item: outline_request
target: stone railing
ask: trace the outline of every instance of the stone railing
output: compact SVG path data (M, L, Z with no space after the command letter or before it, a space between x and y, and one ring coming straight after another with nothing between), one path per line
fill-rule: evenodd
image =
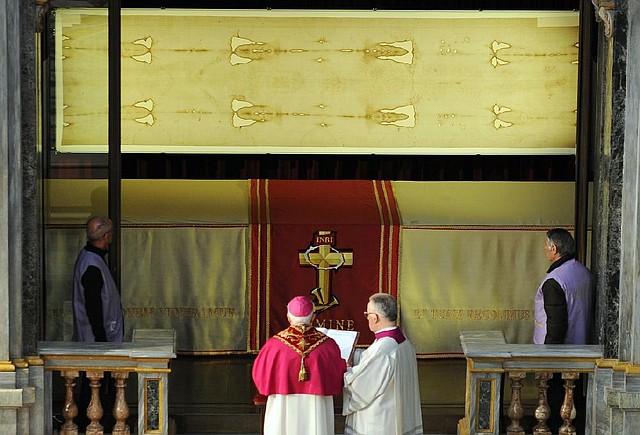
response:
M60 430L60 435L78 435L78 428L74 420L78 414L78 409L74 395L74 387L81 372L85 372L91 389L91 397L86 414L90 421L86 434L103 434L103 427L100 422L103 415L103 409L100 399L100 384L105 372L110 372L115 384L115 402L113 408L114 424L112 434L127 434L131 432L127 424L130 413L124 394L127 380L131 373L136 374L138 382L138 434L168 434L168 379L170 360L175 357L172 343L151 344L147 342L103 343L51 342L39 342L37 351L44 362L45 435L53 435L52 384L53 372L59 372L64 379L65 397L61 412L65 421Z
M509 378L511 382L511 401L507 414L511 422L505 429L508 434L525 434L520 422L524 416L524 409L521 399L522 382L529 373L535 376L538 400L534 415L538 423L532 431L537 435L551 435L547 423L550 413L547 401L547 382L554 373L562 373L565 390L564 401L560 413L563 423L559 434L576 434L572 421L575 417L573 406L573 396L574 381L583 373L593 373L598 362L602 357L602 352L599 346L585 345L555 345L507 344L501 331L466 331L459 334L463 350L467 360L465 416L458 424L458 435L499 434L499 424L501 400L502 378ZM590 388L587 393L585 434L593 433L592 423L593 395Z

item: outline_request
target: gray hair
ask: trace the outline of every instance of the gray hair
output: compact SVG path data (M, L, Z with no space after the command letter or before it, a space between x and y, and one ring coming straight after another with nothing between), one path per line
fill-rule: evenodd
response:
M288 312L290 320L292 325L298 325L303 324L310 325L311 323L312 318L314 314L314 310L309 315L305 317L301 317L295 316Z
M398 311L397 306L397 302L395 298L389 294L383 293L377 293L371 296L370 296L369 300L375 307L379 314L386 318L388 320L393 322L397 322Z
M110 219L105 217L99 216L93 216L87 220L86 225L86 234L89 241L95 241L99 240L107 233L113 230L113 225Z
M556 246L556 250L558 254L562 257L567 256L575 256L575 242L571 234L566 230L562 228L554 228L547 231L546 235L548 242Z

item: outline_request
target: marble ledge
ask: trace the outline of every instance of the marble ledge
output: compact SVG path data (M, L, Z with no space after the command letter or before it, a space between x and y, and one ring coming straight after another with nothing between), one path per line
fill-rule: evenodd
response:
M539 357L550 358L579 358L600 359L604 356L600 345L570 345L568 344L554 345L518 344L508 345L510 354L515 358L535 358Z
M507 344L501 331L464 331L460 333L460 340L466 358L471 358L528 359L532 360L541 359L577 359L581 360L588 359L596 360L603 358L603 353L601 347L597 345L547 345L525 344Z
M173 345L164 343L154 344L135 342L111 343L90 343L63 341L44 341L38 342L37 351L39 355L62 356L102 356L128 358L133 359L156 358L175 358L176 356L173 350Z
M597 346L559 345L555 349L553 345L506 345L480 345L467 347L463 346L465 357L470 358L501 358L510 359L514 358L523 359L593 359L594 361L602 358L603 354L601 348Z

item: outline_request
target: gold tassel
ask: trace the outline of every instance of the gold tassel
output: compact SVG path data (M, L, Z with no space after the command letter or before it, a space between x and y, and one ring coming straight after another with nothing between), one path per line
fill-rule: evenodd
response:
M303 355L301 359L301 364L298 379L299 382L303 382L307 380L308 378L306 368L304 365L304 357Z

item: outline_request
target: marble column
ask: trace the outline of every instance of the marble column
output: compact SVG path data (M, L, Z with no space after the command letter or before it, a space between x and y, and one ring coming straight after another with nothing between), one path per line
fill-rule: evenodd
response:
M12 171L10 164L10 149L15 138L11 123L15 121L15 113L10 110L10 106L15 103L16 96L12 89L18 72L14 57L18 42L13 37L12 28L13 28L11 15L15 13L15 2L8 1L0 4L0 46L3 51L0 57L0 271L10 271L11 254L9 241L10 221L10 206L11 192L10 179ZM5 315L0 317L0 363L9 361L10 345L10 317ZM10 309L10 294L11 278L10 273L0 273L0 311L7 314Z
M13 28L11 15L15 12L15 2L2 2L0 8L0 51L0 84L0 269L4 272L0 274L0 311L7 314L10 310L11 275L5 271L10 271L11 256L9 240L10 222L10 200L11 196L10 176L12 169L9 161L10 149L14 136L10 127L15 114L9 110L9 106L15 102L15 96L11 89L11 85L15 79L17 72L14 58L17 41L13 42ZM16 382L15 367L10 360L10 316L4 314L0 319L0 391L0 433L15 433L17 422L16 410L9 407L14 399L13 388Z
M626 83L623 184L621 258L620 301L620 324L619 359L628 363L625 373L624 390L616 392L619 400L617 405L622 415L622 434L640 434L640 318L640 228L640 156L640 6L637 1L629 1L627 5L628 36L626 50L627 65L626 72Z
M640 220L638 214L640 206L640 5L635 0L618 0L613 3L613 31L610 38L601 39L600 62L603 77L601 106L603 113L610 112L610 118L603 116L604 124L601 150L606 150L609 142L611 154L616 150L622 153L622 173L611 172L599 178L621 187L619 214L619 229L608 225L610 221L593 220L602 231L618 231L619 277L616 285L615 263L609 260L602 272L611 278L610 283L600 282L601 288L598 315L600 340L613 362L602 363L596 373L594 390L603 403L596 403L596 408L604 411L596 414L596 434L640 434L640 306ZM601 215L610 219L618 213L618 207L610 207L610 211ZM608 246L602 250L609 252L617 247ZM601 237L596 243L612 242ZM615 311L617 311L617 328L614 328ZM603 195L606 203L607 193ZM617 298L611 297L617 292Z
M640 214L640 143L640 7L637 1L630 1L628 7L629 32L626 50L627 64L626 72L625 131L623 184L622 225L620 298L620 347L619 356L620 360L640 365L640 301Z
M22 187L21 191L22 225L22 329L22 355L36 355L37 341L42 339L41 334L43 319L42 309L41 236L41 219L40 190L42 169L41 146L38 142L40 123L38 119L38 98L36 93L38 76L37 71L38 59L36 55L36 38L39 38L36 16L42 21L45 5L38 7L38 14L36 10L36 1L15 2L20 5L20 72L21 143Z
M5 0L0 3L0 272L0 312L4 313L0 318L0 434L30 434L34 428L29 427L33 416L31 407L35 402L36 387L32 386L29 365L23 357L23 247L24 222L23 217L24 176L23 153L25 139L22 135L23 112L22 97L31 88L31 101L35 103L35 86L22 88L23 62L35 65L34 56L24 58L23 45L34 47L34 34L32 30L29 42L23 43L24 19L23 10L28 10L27 3L20 0ZM35 140L30 140L30 144L35 150Z
M616 10L612 36L605 35L604 25L600 20L598 27L598 38L596 86L596 119L594 129L594 193L593 223L592 246L592 268L596 281L596 342L602 345L606 358L618 358L618 341L621 221L625 111L624 106L626 94L625 90L626 50L626 14ZM590 0L585 0L582 5L590 13L596 15Z

